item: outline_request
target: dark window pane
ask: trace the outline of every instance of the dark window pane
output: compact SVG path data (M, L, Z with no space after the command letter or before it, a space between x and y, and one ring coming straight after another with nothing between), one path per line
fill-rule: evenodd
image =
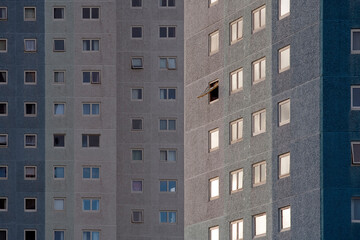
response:
M99 8L93 8L92 7L91 12L92 19L99 19Z
M92 83L100 83L100 72L92 72Z
M353 95L352 93L353 101L353 107L360 107L360 88L354 88L352 89L353 91Z
M142 5L142 0L132 0L132 7L141 7Z
M83 178L90 178L90 168L83 168Z
M160 6L165 7L167 6L167 0L160 0Z
M168 37L171 38L175 38L175 27L169 27L168 30Z
M160 192L166 192L167 190L167 181L160 181Z
M92 168L92 178L97 178L95 179L99 178L99 168Z
M36 208L36 203L35 199L26 199L25 204L27 210L35 210Z
M26 72L25 75L25 82L28 83L35 83L35 76L36 76L35 72Z
M65 47L64 40L54 40L54 50L57 51L64 51L65 49Z
M2 230L0 230L0 240L7 240L6 235L6 231Z
M167 27L160 27L160 32L159 30L160 34L160 38L166 38L167 36Z
M90 19L90 8L83 8L83 19Z
M168 89L168 95L169 95L168 99L176 99L176 90L174 89Z
M353 199L353 220L360 220L360 199Z
M90 83L90 72L83 72L83 83Z
M62 135L54 135L54 146L57 147L64 147L64 137L66 136Z
M175 0L168 0L168 6L170 7L174 7L175 5Z
M82 147L87 147L88 145L88 140L87 135L82 135Z
M169 181L169 187L168 191L171 192L176 192L176 181Z
M6 167L0 167L0 178L6 178L7 176L7 174Z
M6 82L6 72L0 72L0 83L2 83Z
M135 130L141 130L142 128L142 120L140 119L133 119L132 122L132 129Z
M36 232L34 231L26 231L25 234L25 240L36 240L36 238L35 238L36 236Z
M132 27L132 38L141 38L142 36L142 28L140 27Z
M176 121L174 120L169 120L168 123L169 127L168 125L168 130L176 130Z
M99 147L100 137L99 135L89 135L89 147Z
M6 199L0 199L0 210L5 210L6 208Z
M360 50L360 32L353 32L353 50Z
M36 104L26 104L26 114L31 115L32 115L36 114L36 110L34 109L36 108L35 105Z
M63 19L64 17L64 8L54 8L54 19Z
M355 163L360 164L360 143L353 143L353 150L352 155L354 164Z
M132 150L132 160L142 160L142 150Z

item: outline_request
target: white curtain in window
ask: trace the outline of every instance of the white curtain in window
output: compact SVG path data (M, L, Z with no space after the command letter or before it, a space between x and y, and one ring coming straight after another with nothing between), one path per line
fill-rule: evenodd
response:
M283 229L290 228L291 226L291 209L289 208L285 209L283 209L282 212L282 227Z
M54 107L54 114L56 115L60 115L64 114L64 104L55 104Z
M266 8L262 8L261 11L261 15L260 26L262 27L266 25Z
M219 48L219 33L217 33L219 32L215 33L212 35L211 36L211 52L214 52L218 50Z
M234 191L238 189L237 184L237 173L232 173L231 177L232 175L232 186L231 190Z
M255 219L255 235L259 235L267 233L266 232L266 215L261 215L263 216L256 216Z
M160 68L162 69L166 69L167 67L167 59L165 58L160 58Z
M176 151L168 151L168 159L166 160L171 161L176 161Z
M90 40L83 40L83 51L90 51Z
M28 51L35 51L36 49L35 44L35 40L26 40L25 43L25 50Z
M265 131L266 129L266 112L262 112L260 115L261 121L261 125L260 127L261 131Z
M54 75L54 79L55 77L54 82L58 83L63 82L64 82L64 72L55 72Z
M238 71L237 74L237 88L239 88L239 89L243 87L243 71L241 70L242 71Z
M231 40L232 42L237 40L237 23L233 23L231 26Z
M168 68L171 69L175 69L176 67L176 59L174 58L169 58L168 61Z
M215 179L210 182L211 184L211 197L214 197L219 196L219 179Z
M160 99L167 99L167 89L160 89Z
M219 131L213 131L215 132L211 132L211 140L210 138L211 143L210 148L213 149L219 147Z
M236 73L232 73L231 76L231 88L233 92L235 90L238 89L237 82L237 75Z
M168 213L169 219L169 223L176 223L176 212L170 212Z
M282 16L290 12L290 0L281 0L280 11L280 16Z
M280 174L282 175L290 173L290 155L288 155L280 157Z
M219 228L213 228L215 229L211 229L211 235L210 233L211 237L211 240L219 240Z
M55 199L54 202L54 209L57 210L63 210L64 208L64 200L62 199Z
M290 48L288 48L280 52L280 69L284 69L290 67Z
M92 40L92 50L95 51L99 51L99 40Z
M259 14L260 16L260 11L257 11L253 13L253 29L255 30L259 28L260 28L260 24L259 19L260 21L260 17Z

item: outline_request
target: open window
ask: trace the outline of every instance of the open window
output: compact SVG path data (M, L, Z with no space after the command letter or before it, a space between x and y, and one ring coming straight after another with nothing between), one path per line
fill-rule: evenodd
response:
M210 82L208 86L200 96L198 96L198 98L205 97L203 96L209 95L209 103L213 102L217 100L218 100L219 96L219 90L218 88L219 84L219 80L214 80L216 81Z

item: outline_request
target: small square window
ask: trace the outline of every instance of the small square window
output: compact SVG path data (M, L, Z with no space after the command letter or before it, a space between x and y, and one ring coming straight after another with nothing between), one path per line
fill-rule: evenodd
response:
M83 199L83 211L99 211L100 209L100 200L98 199Z
M239 170L234 171L230 173L231 184L231 193L234 193L239 191L243 189L243 169L239 169Z
M143 89L141 88L132 88L131 91L131 100L134 101L139 100L137 101L143 100Z
M256 61L252 63L253 82L253 84L257 83L263 80L265 80L266 76L266 58L262 58L262 59Z
M291 226L291 210L290 206L286 206L288 207L281 208L280 211L280 227L281 231L285 231L290 230Z
M65 72L63 71L54 71L54 83L61 84L63 84L65 81Z
M290 176L290 153L286 153L286 154L281 155L277 158L279 158L279 178L284 178Z
M131 68L134 69L143 69L143 58L141 57L134 57L132 58L131 59Z
M0 229L0 240L8 240L8 238L7 229Z
M83 8L82 9L82 19L88 20L93 19L99 19L100 12L100 8L98 7L85 7Z
M219 226L216 226L209 228L209 240L220 240L219 233Z
M54 240L64 240L64 235L65 235L63 230L55 230L54 233Z
M242 39L243 35L243 19L241 18L238 19L230 23L230 44L233 44L237 42Z
M160 223L163 223L176 224L177 220L177 216L176 218L177 212L175 211L160 211Z
M37 80L37 72L35 71L24 71L24 84L36 84Z
M6 134L0 134L0 148L3 147L8 147L8 135Z
M143 150L141 149L132 149L131 152L132 156L132 160L135 161L142 161L143 159Z
M219 129L217 128L218 129L214 129L210 131L209 132L209 151L213 151L214 150L219 149Z
M26 230L24 231L25 239L23 240L36 240L37 238L37 234L36 230Z
M160 99L165 100L175 100L176 98L176 89L174 88L160 88Z
M282 126L286 124L290 123L290 99L286 99L288 100L283 101L279 103L278 102L279 120L279 126Z
M253 172L253 187L267 183L266 182L266 163L264 160L263 162L257 163L252 166Z
M134 193L142 193L143 191L143 180L132 180L131 183L131 192Z
M65 10L63 7L55 7L54 6L53 17L55 20L59 20L64 19L65 15L64 16Z
M140 26L132 26L131 29L131 37L137 39L141 39L143 34L143 28Z
M160 57L160 69L162 69L175 70L176 68L176 58L174 57Z
M230 73L230 78L231 94L232 94L239 91L243 89L243 69L241 68L239 69L234 71Z
M8 20L7 19L7 7L0 7L0 21Z
M8 211L8 199L5 197L0 197L0 212L4 211Z
M360 86L351 86L351 110L360 110Z
M6 180L8 177L8 167L3 165L0 165L0 180Z
M278 50L279 51L279 73L283 72L290 69L290 45Z
M83 167L83 179L99 179L100 177L100 169L99 167L95 167L87 166L88 167Z
M242 240L243 238L243 219L238 220L230 222L231 228L231 240Z
M253 219L254 237L262 236L266 236L266 213L264 213L257 215L253 216Z
M218 31L211 33L209 36L209 55L211 55L217 53L219 50L219 31Z
M35 134L25 134L24 137L24 144L25 148L36 148L37 146L37 135Z
M84 39L83 42L83 51L86 52L95 52L99 51L100 44L100 40L96 39Z
M100 103L83 103L83 115L86 116L99 116L100 114Z
M176 150L172 149L163 149L161 150L160 151L160 159L161 161L170 162L175 162L176 160Z
M176 27L174 26L160 26L159 29L159 34L160 38L175 38L176 36Z
M282 19L290 15L290 0L279 0L279 19Z
M213 200L219 198L219 177L215 177L217 178L213 178L209 180L209 200Z
M36 8L34 7L24 7L24 21L36 21Z
M90 231L86 230L88 231L83 231L83 239L81 240L100 240L100 232L98 231Z
M177 182L176 180L160 180L160 192L167 192L174 193L176 192L176 188Z
M6 102L0 102L0 116L7 116L8 114L8 103Z
M55 166L54 169L54 179L64 179L65 177L65 167L61 166Z
M37 104L32 102L25 102L24 105L24 116L27 117L35 117L37 114Z
M37 178L37 167L35 166L25 166L24 169L24 179L27 180L36 180Z
M65 147L65 134L55 134L53 135L54 139L54 147Z
M243 119L239 119L230 123L230 132L231 130L230 143L232 144L242 140L243 136Z
M55 198L54 201L54 210L59 211L60 211L64 210L65 204L65 199L61 198Z
M35 198L24 198L24 205L25 209L24 207L25 212L35 212L37 209L37 199Z
M252 122L253 126L252 127L252 135L255 136L262 133L266 132L266 110L264 109L262 110L252 114Z
M3 84L7 84L7 71L1 70L0 71L0 85ZM1 38L0 40L0 53L1 51Z
M54 46L53 51L56 52L64 52L65 50L65 40L63 39L54 39Z
M7 52L7 39L0 39L0 53L3 52Z
M265 5L257 9L252 12L252 25L253 33L258 31L264 28L265 28L266 22L266 9Z
M131 7L142 7L142 0L131 0Z
M135 131L139 131L143 130L143 120L141 119L133 119L132 118L131 123L132 121L131 130Z
M84 71L83 74L83 83L88 84L100 84L100 71Z
M82 134L82 147L90 148L95 147L100 147L100 135L98 134Z
M144 221L144 211L142 210L131 210L131 222L134 223L143 223Z
M65 113L65 103L54 103L54 115L57 116L63 116Z
M36 39L24 39L24 51L27 52L35 52L37 51L36 44Z
M360 29L351 29L351 53L354 54L359 54L360 52ZM1 47L0 49L1 51Z
M160 7L175 7L175 0L159 0Z
M172 119L160 119L160 131L175 131L176 129L176 120Z

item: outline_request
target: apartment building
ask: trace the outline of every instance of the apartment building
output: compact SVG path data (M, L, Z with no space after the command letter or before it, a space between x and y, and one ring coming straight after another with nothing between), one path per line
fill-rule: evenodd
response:
M359 106L358 98L360 81L358 63L360 59L360 22L357 14L360 9L359 1L340 1L248 0L240 1L218 0L185 1L185 223L185 239L207 240L272 239L360 239L359 219L360 194L359 187L360 174L359 161Z
M183 28L183 2L174 0L148 1L137 0L121 1L108 0L104 1L1 1L0 9L0 240L20 239L29 240L52 239L56 240L73 239L91 240L118 239L183 239Z

